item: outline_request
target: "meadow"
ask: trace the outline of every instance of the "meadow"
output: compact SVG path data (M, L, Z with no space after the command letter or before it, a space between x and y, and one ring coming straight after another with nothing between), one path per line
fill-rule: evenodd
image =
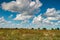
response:
M0 40L60 40L60 30L43 30L31 29L0 29Z

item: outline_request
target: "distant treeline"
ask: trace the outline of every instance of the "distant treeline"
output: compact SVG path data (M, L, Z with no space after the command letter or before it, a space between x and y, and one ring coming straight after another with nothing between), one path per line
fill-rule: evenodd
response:
M36 28L39 30L48 30L50 29L45 28L39 29L41 28ZM50 30L60 30L60 28L51 28ZM33 29L35 28L30 28Z
M1 29L30 29L28 28L0 28ZM50 29L45 28L39 29L41 28L37 28L36 30L48 30ZM60 30L60 28L51 28L50 30ZM34 28L30 28L31 30L35 30L36 29Z

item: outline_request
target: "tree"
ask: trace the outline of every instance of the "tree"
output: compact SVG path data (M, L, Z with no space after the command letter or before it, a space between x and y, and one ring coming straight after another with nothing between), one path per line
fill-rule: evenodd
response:
M59 30L59 28L56 28L56 30Z
M37 29L40 30L40 28Z
M43 28L43 30L46 30L46 28Z
M54 30L52 27L51 30Z
M30 28L33 30L35 28Z
M14 28L17 29L19 28Z

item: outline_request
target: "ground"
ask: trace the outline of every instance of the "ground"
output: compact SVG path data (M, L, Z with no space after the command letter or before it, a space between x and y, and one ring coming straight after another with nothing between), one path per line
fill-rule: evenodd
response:
M38 30L34 29L36 30L32 29L0 29L0 40L60 40L60 30Z

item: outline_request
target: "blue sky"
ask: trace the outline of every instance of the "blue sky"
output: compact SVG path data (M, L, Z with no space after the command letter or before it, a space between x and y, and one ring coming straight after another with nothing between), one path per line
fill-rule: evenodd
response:
M32 0L34 1L30 0L31 1L27 0L23 1L25 0L21 1L22 0L0 0L0 18L1 24L0 22L1 26L1 27L5 27L4 28L9 26L2 26L3 25L8 25L8 24L12 25L12 23L14 27L10 26L10 27L14 28L15 27L21 28L19 27L26 28L26 27L29 28L34 27L35 28L39 28L37 27L44 28L42 27L51 28L55 28L60 26L60 6L59 8L60 4L60 0ZM7 24L5 23L8 22ZM21 2L22 2L22 3L21 4ZM26 4L26 2L27 2L27 3ZM2 19L2 20L1 21L1 19ZM2 21L3 20L5 21Z

